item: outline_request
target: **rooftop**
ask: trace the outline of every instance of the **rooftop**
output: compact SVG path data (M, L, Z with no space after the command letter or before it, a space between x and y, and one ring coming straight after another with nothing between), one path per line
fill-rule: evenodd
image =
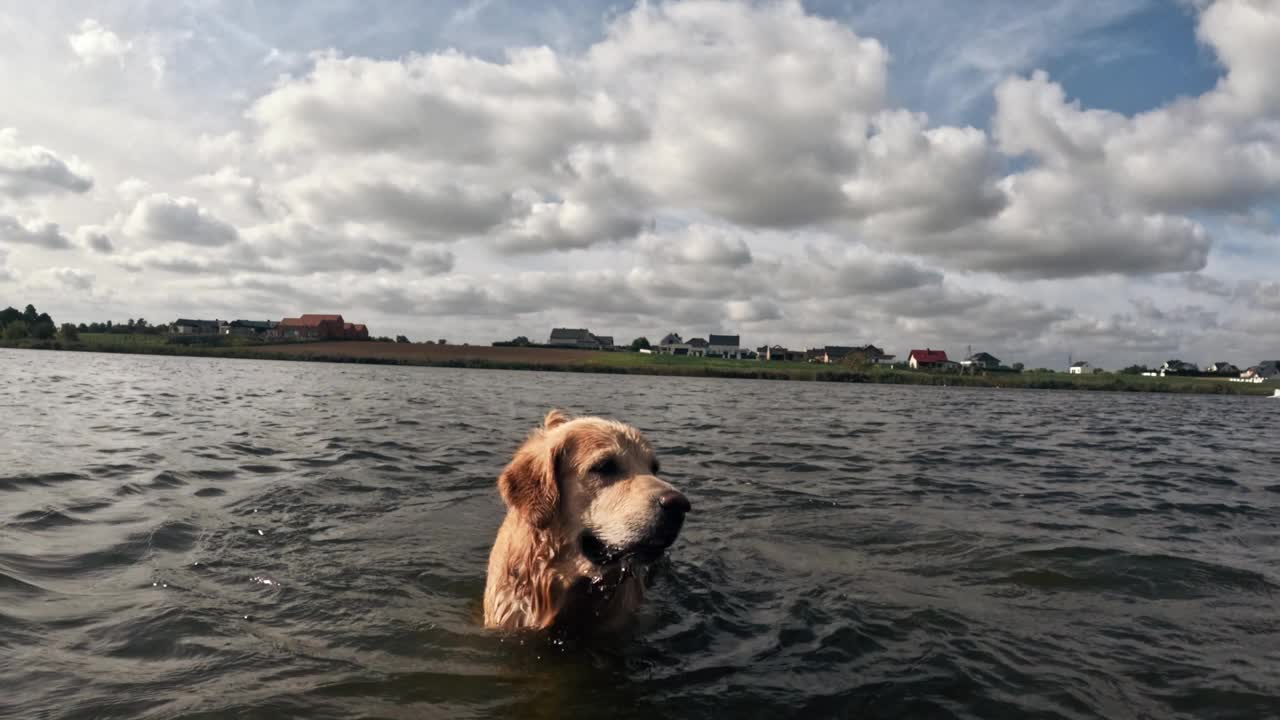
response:
M575 340L589 341L593 337L589 330L584 328L554 328L551 333L550 340Z

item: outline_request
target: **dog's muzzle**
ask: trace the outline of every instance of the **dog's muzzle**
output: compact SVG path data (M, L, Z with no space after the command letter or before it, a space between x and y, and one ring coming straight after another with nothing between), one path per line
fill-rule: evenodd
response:
M625 547L611 546L589 529L584 531L580 537L580 546L585 557L597 566L609 565L627 558L634 558L647 562L657 560L677 539L686 515L691 510L691 503L684 495L673 489L660 494L656 501L659 506L658 520L647 538L638 543Z

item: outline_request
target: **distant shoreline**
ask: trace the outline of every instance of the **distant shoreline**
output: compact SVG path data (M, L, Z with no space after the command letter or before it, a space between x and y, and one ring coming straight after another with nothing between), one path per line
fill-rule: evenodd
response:
M634 353L540 348L411 344L351 341L227 346L170 345L161 337L143 341L123 340L127 335L100 340L92 337L65 346L55 342L2 343L0 347L93 352L178 356L484 369L725 378L811 382L830 382L1022 389L1076 390L1270 396L1276 383L1252 384L1205 378L1156 378L1118 374L1072 375L1065 373L999 372L971 375L788 362L694 358Z

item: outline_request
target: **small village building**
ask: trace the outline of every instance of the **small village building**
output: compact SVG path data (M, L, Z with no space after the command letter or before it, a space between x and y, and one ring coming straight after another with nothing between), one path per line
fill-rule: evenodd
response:
M234 320L221 327L222 334L227 335L246 337L266 337L274 330L278 323L270 321Z
M216 320L204 320L186 319L180 318L170 325L171 333L177 335L193 336L206 335L215 335L219 334L220 322Z
M828 346L814 349L811 354L811 361L826 364L836 364L842 362L855 352L856 348L849 346Z
M740 347L740 335L727 335L709 334L706 351L708 356L729 359L744 359L750 351Z
M283 318L274 330L279 337L293 339L323 340L346 339L346 324L341 314L305 314L298 318Z
M868 344L859 348L855 348L851 356L851 360L864 362L874 365L879 365L892 364L896 356L890 354L886 354L882 349L872 344Z
M672 332L663 337L656 348L657 354L676 355L689 355L689 346L678 333Z
M587 349L593 349L599 345L590 331L585 328L554 328L549 336L548 345L556 347L563 347Z
M978 369L998 369L1001 365L1000 360L991 354L984 352L979 352L971 355L959 363L962 367Z
M947 369L957 365L948 359L945 351L927 349L914 349L910 351L908 365L913 369Z
M1093 367L1088 361L1077 361L1072 363L1068 370L1069 374L1085 375L1090 374L1098 374L1103 372L1102 369Z
M613 350L613 336L596 336L587 329L583 328L556 328L552 330L547 345L555 347L571 348L589 350Z
M1162 364L1158 371L1159 375L1163 377L1167 375L1195 375L1199 373L1198 367L1193 364L1177 360L1169 360Z
M756 353L758 359L768 361L779 361L802 362L805 360L805 352L797 350L790 350L780 345L766 346L757 347Z
M1256 366L1251 367L1241 374L1242 378L1251 380L1262 381L1280 379L1280 360L1272 360L1268 361L1264 361Z

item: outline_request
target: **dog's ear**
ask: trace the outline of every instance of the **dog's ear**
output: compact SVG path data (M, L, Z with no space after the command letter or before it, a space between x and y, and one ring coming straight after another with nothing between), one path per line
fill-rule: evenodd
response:
M560 496L556 472L561 446L560 442L552 443L543 432L536 432L518 451L499 477L498 484L501 495L508 506L523 515L530 524L537 528L546 528L555 516Z
M571 419L568 415L558 409L552 409L546 415L543 422L543 428L549 430L554 428L567 422Z

